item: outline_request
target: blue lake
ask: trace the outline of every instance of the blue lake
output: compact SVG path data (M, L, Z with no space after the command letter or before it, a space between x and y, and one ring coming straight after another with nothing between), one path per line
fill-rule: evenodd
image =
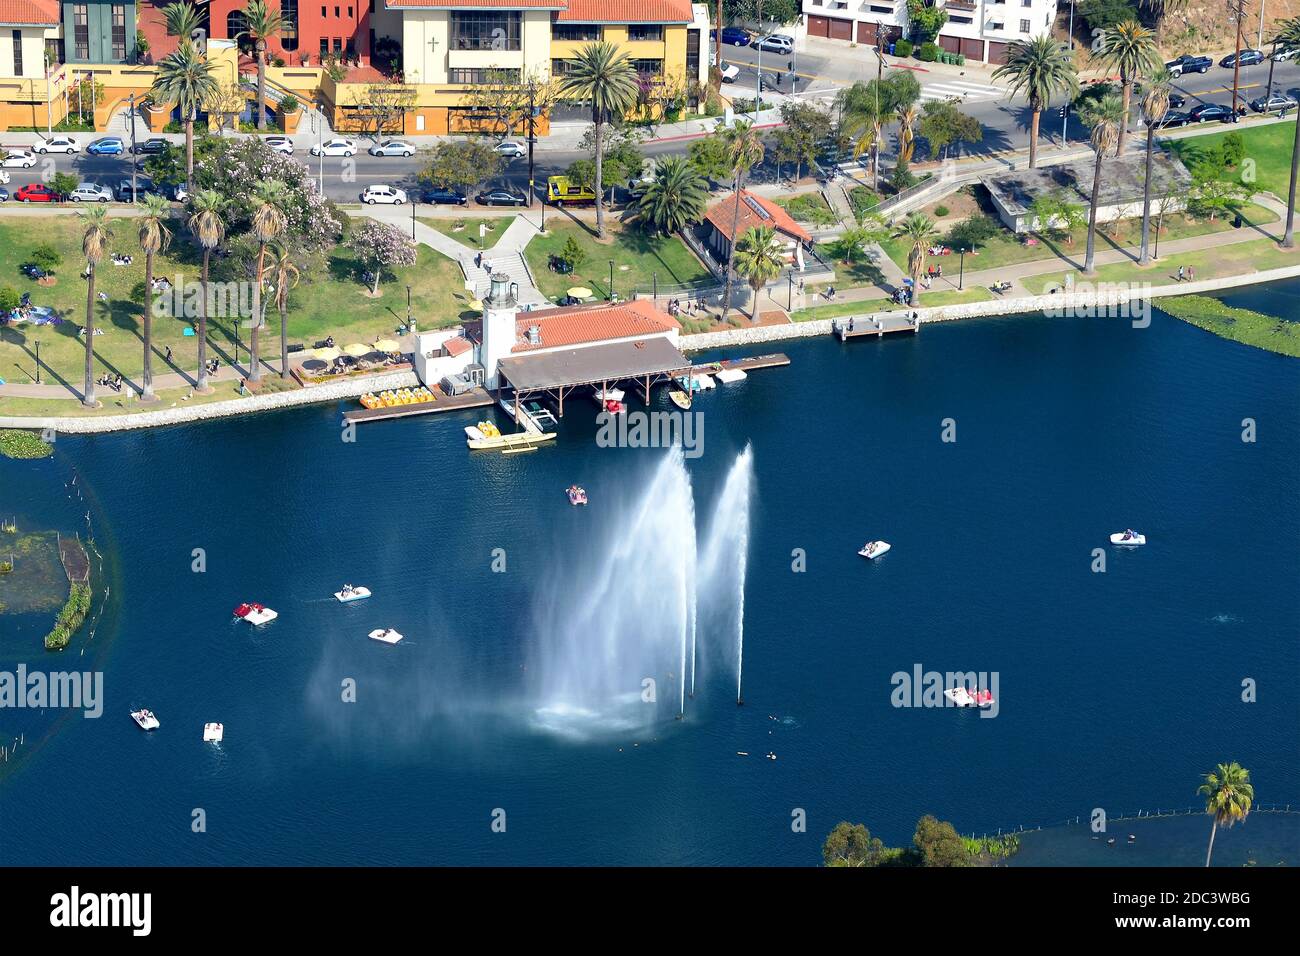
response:
M1300 363L1227 342L1159 314L1147 330L1107 320L1010 318L927 327L915 338L881 342L798 341L782 347L793 363L703 395L704 454L685 462L702 540L738 455L749 445L754 465L744 615L744 707L735 706L734 595L716 595L719 612L700 619L697 693L672 720L683 674L674 657L653 673L662 695L645 727L593 719L562 734L537 715L558 671L602 669L601 649L639 640L674 648L680 566L678 498L660 497L665 450L597 447L594 403L573 400L554 446L514 456L467 452L462 429L483 416L473 411L361 426L355 442L343 442L337 405L116 436L60 437L53 462L0 462L0 514L84 534L87 511L112 589L88 650L82 633L61 658L40 656L41 623L0 618L1 660L104 669L106 709L100 720L0 710L0 731L26 737L18 758L0 768L0 864L817 864L823 836L841 818L865 823L889 844L909 842L917 817L931 812L968 833L1194 803L1200 775L1226 759L1249 767L1261 803L1300 803L1300 641ZM997 672L999 713L891 706L891 674L924 670ZM231 608L248 599L277 608L281 618L258 631L231 618ZM342 607L330 595L346 580L374 589L371 601ZM1130 552L1106 547L1108 533L1139 528L1151 543ZM868 538L888 539L894 550L870 565L855 552ZM163 727L146 736L127 717L140 705L156 711ZM380 625L408 636L393 648L366 639ZM562 490L577 480L592 504L571 509ZM221 748L201 742L206 721L226 724ZM607 612L626 593L636 619ZM583 622L619 622L594 641ZM1245 679L1257 681L1258 702L1241 702ZM1256 421L1257 441L1241 441L1245 418ZM956 442L941 441L944 419L955 421ZM207 832L191 831L195 808L204 811Z

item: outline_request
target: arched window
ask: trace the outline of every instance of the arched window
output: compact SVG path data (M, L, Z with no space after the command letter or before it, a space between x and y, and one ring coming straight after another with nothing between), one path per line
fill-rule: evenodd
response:
M242 9L236 9L229 13L226 20L227 38L234 39L241 33L247 30L248 23L246 18Z
M280 7L284 25L279 36L280 47L286 52L296 51L298 47L298 0L281 0Z

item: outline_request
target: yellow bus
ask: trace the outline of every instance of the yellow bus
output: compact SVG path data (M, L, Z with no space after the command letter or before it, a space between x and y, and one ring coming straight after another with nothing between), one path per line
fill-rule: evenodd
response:
M566 176L550 176L547 182L547 195L548 201L557 206L567 203L583 202L594 203L596 196L594 190L588 187L572 181Z

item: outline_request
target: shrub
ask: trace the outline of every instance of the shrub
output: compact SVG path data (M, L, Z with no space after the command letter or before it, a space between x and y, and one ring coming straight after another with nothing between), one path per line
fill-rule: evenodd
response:
M894 55L898 57L908 57L912 55L914 48L910 40L904 39L898 39L895 44Z
M1001 225L990 217L982 214L972 217L952 227L946 238L946 242L954 248L964 248L971 249L985 243L1003 231Z
M8 285L0 287L0 316L6 315L19 307L21 300L20 292Z
M298 99L292 95L286 95L280 102L280 110L283 115L288 115L297 112L300 106Z
M939 48L933 41L928 41L922 44L917 55L919 59L925 62L933 62L938 59Z
M560 258L569 265L572 271L576 273L588 259L586 252L572 235L566 241L560 253Z
M935 208L934 212L935 218L944 218L950 214L950 210L947 206L941 205Z
M44 642L46 650L61 650L66 647L75 631L81 626L89 610L91 593L88 585L73 583L68 600L56 619L54 629L46 636Z
M50 243L39 243L32 251L30 257L31 263L49 273L53 273L57 267L61 265L63 257L56 247Z
M53 453L53 447L40 439L37 435L26 431L6 430L0 432L0 454L13 459L36 459L46 457Z
M1242 134L1234 132L1227 135L1224 139L1222 145L1222 151L1223 161L1225 166L1234 168L1239 165L1246 155L1246 147Z

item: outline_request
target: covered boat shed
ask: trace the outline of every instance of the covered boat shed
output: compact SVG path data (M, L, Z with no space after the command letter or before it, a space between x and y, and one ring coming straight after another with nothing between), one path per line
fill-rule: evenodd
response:
M599 386L603 391L618 381L632 381L642 387L644 401L649 402L651 386L657 381L688 370L691 363L667 337L653 337L642 340L619 342L519 355L501 359L498 366L499 374L515 391L514 400L517 406L519 402L538 395L548 395L557 402L559 416L563 416L565 396L578 387Z

